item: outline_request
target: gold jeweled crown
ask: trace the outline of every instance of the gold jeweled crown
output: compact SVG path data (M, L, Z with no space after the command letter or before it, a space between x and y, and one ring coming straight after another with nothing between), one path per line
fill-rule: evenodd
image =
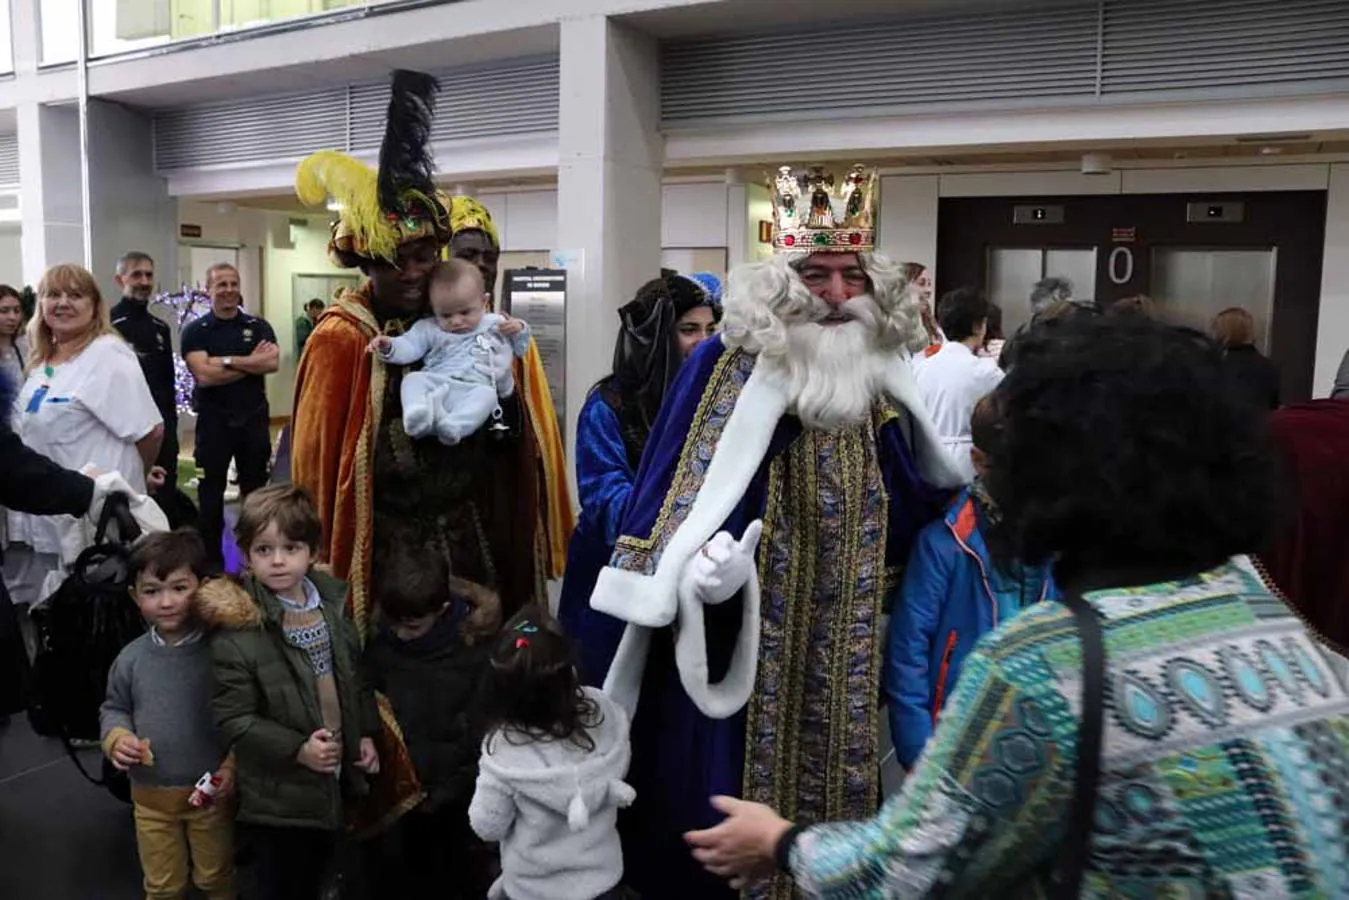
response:
M859 164L852 167L848 174L837 183L834 174L819 166L796 172L789 166L782 166L770 188L773 194L774 212L773 248L775 252L870 252L875 246L876 172Z

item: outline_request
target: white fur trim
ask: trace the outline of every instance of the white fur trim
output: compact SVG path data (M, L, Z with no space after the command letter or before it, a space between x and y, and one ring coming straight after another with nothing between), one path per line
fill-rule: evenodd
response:
M747 635L742 627L729 675L715 687L708 684L705 638L699 601L685 602L678 591L686 565L735 510L767 453L774 432L788 405L784 394L774 380L756 368L745 383L716 447L735 448L735 452L715 452L689 514L669 541L652 576L606 567L600 574L591 598L592 608L629 622L605 682L604 690L633 715L636 707L650 639L648 629L668 625L691 616L697 621L680 621L676 652L682 681L698 708L713 718L732 716L747 700L754 681L758 650L758 584L754 574L746 586L746 625L752 612L753 633ZM728 708L739 695L744 694L738 705Z
M742 620L728 670L722 680L715 684L710 683L702 602L693 589L685 585L679 592L680 621L675 646L675 658L683 687L696 707L711 719L724 719L734 715L748 703L756 680L760 631L760 589L757 572L752 570L749 579L742 589Z
M627 573L608 567L601 571L591 598L591 608L629 622L657 628L674 623L678 609L677 591L686 564L716 532L736 508L764 458L779 420L786 410L786 399L776 383L757 369L749 377L724 428L700 488L687 517L671 537L653 574L649 576ZM734 448L734 452L719 452L724 448Z
M744 587L742 623L727 675L715 685L709 682L702 603L680 586L686 565L737 507L764 459L778 422L787 410L787 399L777 379L757 367L746 383L725 426L689 514L670 539L652 576L608 567L601 571L591 598L591 607L629 623L609 670L603 689L632 716L636 709L650 641L650 629L677 623L676 658L682 685L699 710L713 719L733 716L748 702L756 677L759 647L760 592L755 572ZM956 487L963 483L940 440L923 403L907 361L897 356L884 375L884 390L912 414L916 429L911 438L922 478L936 487Z
M602 690L631 717L635 715L652 632L651 628L630 623L625 629L607 674ZM649 579L650 575L640 577Z

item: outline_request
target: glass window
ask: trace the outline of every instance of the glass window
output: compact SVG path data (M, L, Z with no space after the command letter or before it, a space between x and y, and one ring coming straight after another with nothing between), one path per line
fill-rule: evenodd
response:
M0 73L10 73L14 70L11 17L11 5L10 0L0 0Z
M384 2L389 0L86 0L90 10L90 55L94 57L106 56L228 31L247 29L286 19L314 15ZM43 4L72 5L80 0L42 0Z
M79 54L79 0L39 0L38 7L41 34L40 65L54 65L75 62Z

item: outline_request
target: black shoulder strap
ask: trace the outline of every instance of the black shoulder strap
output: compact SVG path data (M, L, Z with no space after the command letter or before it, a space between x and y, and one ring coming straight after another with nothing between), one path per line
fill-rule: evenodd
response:
M1082 709L1078 735L1078 748L1074 799L1069 825L1058 862L1053 896L1061 900L1078 899L1088 856L1095 809L1100 768L1104 708L1105 654L1099 612L1077 593L1066 597L1066 604L1074 616L1082 648Z

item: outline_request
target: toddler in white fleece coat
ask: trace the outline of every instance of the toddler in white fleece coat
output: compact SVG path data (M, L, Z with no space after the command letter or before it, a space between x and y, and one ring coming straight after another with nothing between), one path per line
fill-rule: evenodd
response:
M526 607L505 627L494 650L484 696L491 725L482 747L479 778L469 812L470 825L483 840L500 842L502 873L489 892L490 900L606 900L620 896L624 862L616 826L618 808L631 805L636 793L623 781L630 759L628 715L599 690L579 685L572 648L554 619L537 606Z

